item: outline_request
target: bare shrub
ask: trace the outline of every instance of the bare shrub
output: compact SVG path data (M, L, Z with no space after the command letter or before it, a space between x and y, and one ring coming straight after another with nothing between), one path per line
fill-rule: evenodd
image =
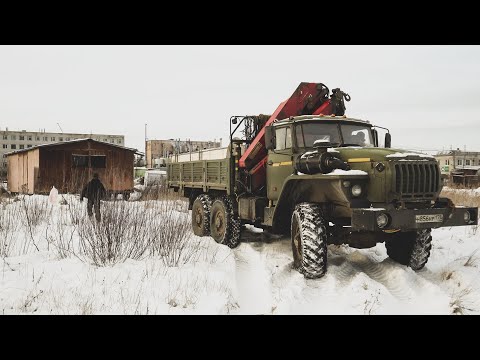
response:
M18 215L18 210L16 206L12 205L4 205L0 207L0 257L4 258L13 255L15 248L19 245L16 241L18 234L17 232L19 228ZM26 245L24 242L20 249L20 253L24 253Z
M79 201L77 201L73 196L70 201L66 200L64 196L62 195L63 200L65 203L64 207L65 206L69 215L71 223L71 224L75 225L79 225L80 221L81 218L85 216L85 215L82 203Z
M22 204L22 208L24 212L22 219L23 224L31 228L35 228L46 220L51 214L52 209L49 205L48 201L48 197L44 196L36 196L32 197L28 196L24 196L21 200Z
M68 220L71 220L69 210L62 207L60 209L60 213L56 222L52 224L52 227L48 226L46 230L45 236L48 243L52 245L55 249L57 253L57 256L61 259L69 257L71 255L76 255L75 253L73 239L74 241L74 236L77 230L77 225Z
M150 186L145 186L143 190L141 191L142 193L138 200L140 201L161 200L165 200L168 196L170 192L169 191L167 187L163 185L148 185Z
M156 236L154 228L155 224L154 220L148 212L138 203L130 203L123 201L114 201L110 202L102 202L101 207L102 219L99 223L93 218L84 217L80 219L78 229L82 254L86 256L95 264L99 266L112 265L116 263L125 261L127 258L138 260L142 258L149 249Z
M48 203L48 198L43 196L41 197L32 197L24 195L21 200L22 215L20 219L23 226L32 243L37 251L39 251L39 248L35 240L38 230L38 226L47 220L47 218L51 216L52 211L52 207Z
M193 240L191 236L190 223L191 219L187 209L187 203L181 203L174 201L158 202L155 210L157 219L160 219L160 222L156 228L157 234L153 243L152 252L159 255L166 266L178 266L197 259L200 254L200 241Z

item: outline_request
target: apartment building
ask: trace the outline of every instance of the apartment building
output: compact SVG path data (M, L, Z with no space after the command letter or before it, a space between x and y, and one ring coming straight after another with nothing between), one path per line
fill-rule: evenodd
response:
M470 167L476 167L480 166L480 152L466 152L459 149L455 150L450 150L440 152L434 156L439 162L441 170L441 175L450 175L453 170L458 169L462 169Z
M68 141L76 139L89 138L99 141L112 144L124 146L125 142L124 135L116 135L84 133L64 133L40 131L28 131L24 130L18 131L12 131L7 128L4 130L0 130L0 178L6 177L7 161L5 154L12 151L30 148L39 145Z

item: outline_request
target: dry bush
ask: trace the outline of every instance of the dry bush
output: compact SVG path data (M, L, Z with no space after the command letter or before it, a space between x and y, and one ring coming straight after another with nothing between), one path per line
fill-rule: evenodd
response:
M157 235L153 243L152 250L153 254L158 254L161 258L166 266L178 266L186 263L190 261L195 261L200 255L200 241L194 240L191 236L191 219L188 213L188 203L169 200L157 203L155 210L155 218L159 220L159 226L156 227Z
M170 201L160 201L128 202L120 200L101 203L102 220L98 223L93 217L80 219L78 230L81 254L98 266L112 265L130 259L139 260L148 255L159 256L166 266L177 266L196 259L200 254L198 241L191 240L190 219L186 202Z
M5 205L0 206L0 257L4 258L16 254L18 254L16 250L19 250L19 254L24 253L29 249L26 249L28 244L24 242L20 247L20 249L17 249L18 245L19 245L17 241L18 234L17 232L19 228L18 215L19 211L18 207L13 204L9 205L3 204Z
M48 202L48 197L44 196L36 196L32 197L28 196L24 196L21 200L23 212L22 221L23 225L28 226L34 228L44 222L51 215L52 209Z
M47 218L51 217L52 212L52 208L48 202L48 197L32 197L24 195L20 202L21 202L21 207L23 211L21 213L21 222L26 232L29 236L32 243L37 251L39 251L39 248L35 240L38 230L39 225L45 222Z
M80 219L84 217L85 216L85 212L84 207L81 202L76 199L73 197L69 200L71 201L66 200L64 196L62 196L63 200L65 203L65 207L69 216L71 224L75 225L79 225L80 221Z
M140 201L159 200L164 200L168 197L169 193L169 189L164 186L158 185L149 185L151 186L146 186L142 191L142 193L138 200Z
M74 247L74 236L77 230L77 224L74 224L70 217L70 213L68 209L64 209L64 206L59 208L60 213L58 217L58 221L52 224L52 226L47 226L45 236L47 243L52 245L55 249L59 258L62 259L69 257L71 255L76 255Z
M94 217L90 218L86 217L80 219L78 228L78 232L80 240L80 249L82 253L95 264L99 266L113 265L113 264L124 261L129 258L137 260L142 258L146 254L150 247L156 236L154 227L155 223L149 213L138 203L130 203L123 201L113 201L111 202L102 202L101 207L102 220L98 223Z

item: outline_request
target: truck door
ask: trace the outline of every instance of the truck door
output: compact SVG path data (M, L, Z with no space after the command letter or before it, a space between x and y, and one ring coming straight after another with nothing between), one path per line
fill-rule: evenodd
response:
M267 198L274 201L278 200L284 182L286 178L293 173L292 152L292 147L291 126L284 126L276 129L276 136L275 149L269 151L267 163Z

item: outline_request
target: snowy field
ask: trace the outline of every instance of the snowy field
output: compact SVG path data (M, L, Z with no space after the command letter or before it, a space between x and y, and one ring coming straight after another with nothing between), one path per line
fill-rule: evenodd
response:
M100 227L86 217L86 200L82 203L74 196L60 197L58 203L50 204L47 195L0 199L0 314L480 314L480 234L476 226L449 228L434 230L432 255L425 268L417 273L388 259L383 243L371 249L358 250L344 246L329 246L329 265L327 274L319 280L307 280L292 268L291 239L275 237L249 226L242 235L243 243L233 250L215 243L214 239L195 237L190 229L190 215L184 202L179 200L102 202L103 221ZM468 196L480 196L474 190Z

